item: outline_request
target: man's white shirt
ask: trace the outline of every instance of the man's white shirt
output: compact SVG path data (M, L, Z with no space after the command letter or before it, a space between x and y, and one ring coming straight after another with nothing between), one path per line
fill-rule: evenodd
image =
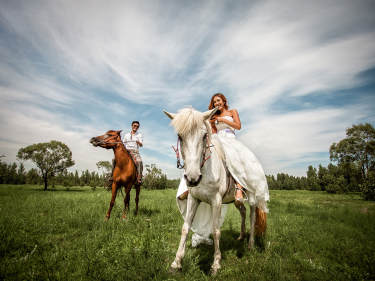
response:
M138 141L143 144L143 138L141 133L137 132L135 134L131 134L131 132L125 134L123 139L126 149L131 150L138 150L139 148L139 146L137 142L135 141Z

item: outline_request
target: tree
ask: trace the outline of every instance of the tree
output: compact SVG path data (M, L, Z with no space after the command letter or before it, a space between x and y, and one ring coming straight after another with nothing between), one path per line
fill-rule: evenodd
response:
M144 177L143 183L143 187L147 189L163 189L167 188L167 178L160 168L156 168L158 167L154 164L150 164L152 165L146 165L146 174Z
M362 195L365 200L371 200L375 201L375 172L370 172L368 178L363 183L361 186Z
M2 157L4 157L2 154L0 157L0 184L8 183L7 182L7 178L8 168L6 163L1 160Z
M310 190L316 191L321 189L320 188L319 181L317 173L316 168L310 165L309 167L308 165L307 178Z
M105 174L110 173L112 170L112 164L108 161L100 161L96 163L97 168L103 172Z
M35 168L33 168L29 170L26 175L26 183L29 184L40 184L42 181L38 172Z
M375 171L375 129L369 122L364 124L354 125L346 130L346 138L337 143L333 143L330 148L330 159L339 163L340 164L349 163L353 163L357 165L361 172L362 178L363 181L367 180L369 171Z
M20 184L25 184L26 182L26 171L24 166L23 163L20 163L20 165L18 169L17 176L18 178L17 183Z
M320 187L320 188L322 191L326 190L326 187L328 184L325 180L328 173L328 169L324 167L320 164L318 170L318 179Z
M9 169L8 167L8 183L13 184L17 184L17 164L15 163L13 163L8 165Z
M109 190L109 186L111 189L111 181L109 181L111 177L112 173L112 164L108 161L100 161L96 163L98 169L101 170L102 170L102 184L100 185L106 186Z
M39 169L44 182L44 190L47 190L48 184L48 180L55 176L56 174L64 172L68 168L74 165L74 161L72 159L72 153L67 145L61 142L52 140L48 143L39 143L35 144L22 148L18 151L17 158L21 160L30 160L36 164Z

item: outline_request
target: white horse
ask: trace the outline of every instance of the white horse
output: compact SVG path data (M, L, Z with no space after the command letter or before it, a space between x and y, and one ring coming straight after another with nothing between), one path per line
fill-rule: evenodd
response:
M181 262L184 256L187 236L196 212L198 206L201 202L205 202L211 205L212 216L213 220L212 230L215 250L214 255L214 261L211 267L211 272L214 276L220 267L221 255L219 246L221 205L227 203L231 203L235 201L234 183L233 179L228 173L224 163L224 154L222 150L220 142L211 137L211 129L208 121L213 115L217 109L210 110L202 113L191 108L186 108L181 110L176 114L164 112L172 121L171 122L177 133L181 143L181 147L182 157L184 161L184 175L188 187L189 193L187 200L187 211L182 229L181 238L175 259L171 265L171 270L177 270L182 268ZM253 247L254 243L254 235L264 236L266 227L266 213L259 208L252 204L250 207L250 226L249 249ZM240 239L245 238L245 224L246 210L243 204L235 204L240 211L242 219ZM251 195L249 190L244 190L247 196Z

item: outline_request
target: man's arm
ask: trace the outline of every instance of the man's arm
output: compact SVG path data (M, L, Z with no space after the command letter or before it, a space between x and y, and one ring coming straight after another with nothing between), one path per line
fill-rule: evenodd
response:
M139 146L142 147L143 147L143 138L141 134L139 134L136 141Z

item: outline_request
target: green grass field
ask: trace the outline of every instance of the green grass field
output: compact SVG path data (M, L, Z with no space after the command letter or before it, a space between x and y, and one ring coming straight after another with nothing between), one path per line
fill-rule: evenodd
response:
M213 247L204 245L193 249L189 238L183 265L183 271L176 274L169 273L169 265L173 261L180 237L182 219L177 209L174 190L151 191L141 190L139 215L134 217L134 192L131 199L130 212L126 221L120 220L124 200L119 194L109 222L104 222L105 213L109 205L110 193L102 189L92 190L88 187L60 188L44 192L40 186L20 186L0 185L0 203L1 213L0 280L211 280L209 272L213 257ZM247 241L236 241L240 228L240 214L231 204L222 229L221 244L222 268L214 280L375 280L375 203L363 201L357 194L335 195L320 192L298 191L271 191L270 213L268 217L267 239L264 250L257 248L251 251L247 251Z

